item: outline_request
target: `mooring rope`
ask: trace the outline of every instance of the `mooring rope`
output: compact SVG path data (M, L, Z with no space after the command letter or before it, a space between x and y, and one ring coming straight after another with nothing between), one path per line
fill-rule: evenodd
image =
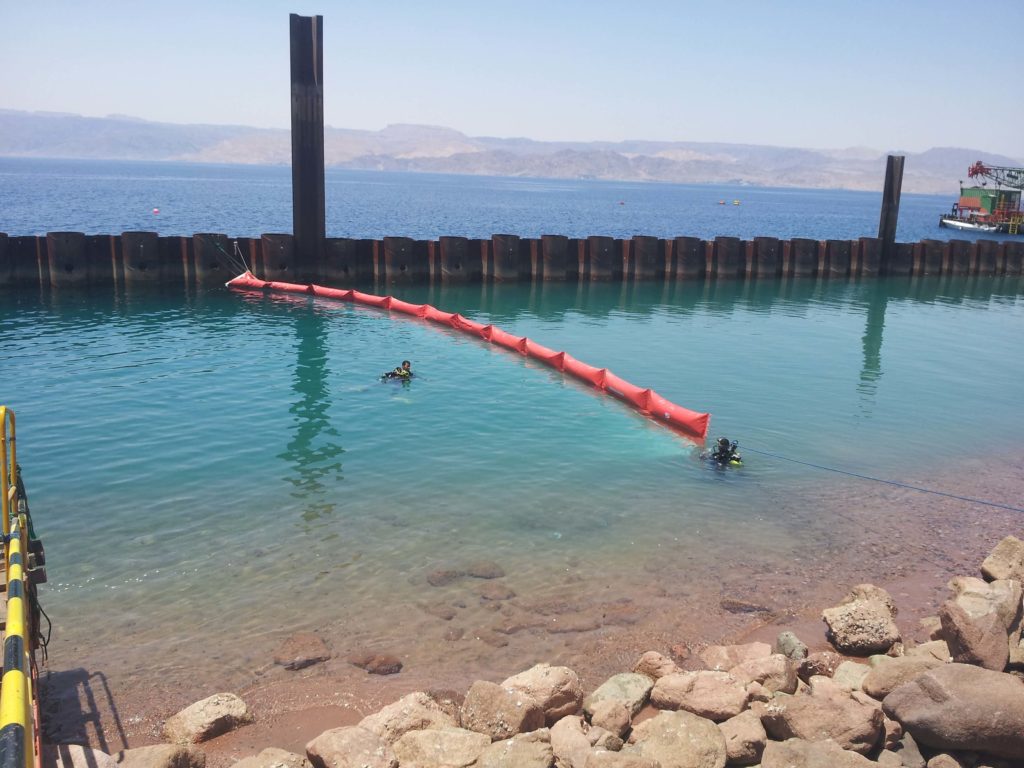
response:
M818 469L837 473L861 479L890 485L906 489L940 496L975 504L983 505L1015 512L1024 513L1024 508L1015 507L1011 505L946 492L906 483L873 476L801 460L754 448L744 443L742 451L754 453Z
M238 245L237 240L233 241L234 250L234 254L230 254L222 248L216 240L212 240L214 245L224 256L227 260L227 265L234 271L251 272Z

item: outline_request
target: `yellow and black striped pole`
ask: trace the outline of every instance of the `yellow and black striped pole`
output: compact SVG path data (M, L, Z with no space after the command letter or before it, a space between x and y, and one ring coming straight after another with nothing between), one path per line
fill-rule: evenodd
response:
M35 764L30 644L22 546L23 536L27 537L25 515L19 515L13 524L8 544L6 637L4 641L3 674L0 684L0 768L34 768Z
M10 534L11 517L14 506L14 498L17 492L17 475L15 415L14 411L4 406L0 406L0 489L2 496L0 503L2 510L2 531L5 538Z
M2 678L0 682L0 768L35 768L36 761L32 672L33 636L27 596L25 561L28 538L27 514L19 514L14 411L0 405L0 508L5 556L7 591L6 635L4 641Z

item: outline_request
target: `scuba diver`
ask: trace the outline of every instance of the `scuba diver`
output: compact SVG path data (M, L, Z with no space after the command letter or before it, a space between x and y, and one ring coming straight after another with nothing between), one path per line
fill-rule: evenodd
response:
M737 452L738 444L736 441L731 441L725 437L720 437L717 442L714 449L709 458L718 464L723 466L728 465L738 466L742 464L742 456Z
M399 367L385 373L380 377L383 379L389 379L408 380L412 378L413 374L411 370L411 364L409 360L404 360Z

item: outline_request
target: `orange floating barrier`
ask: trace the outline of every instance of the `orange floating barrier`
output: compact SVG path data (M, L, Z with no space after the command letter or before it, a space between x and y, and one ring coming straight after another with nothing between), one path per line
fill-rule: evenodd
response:
M651 389L638 387L604 368L598 368L582 362L563 352L550 349L527 338L511 334L491 324L484 324L468 319L457 313L444 312L428 304L414 304L387 296L379 296L352 290L260 280L248 271L225 284L229 289L275 291L306 294L345 301L401 313L444 325L539 361L557 370L589 384L599 390L629 404L654 420L674 428L695 439L704 440L708 431L710 414L692 411L669 401Z

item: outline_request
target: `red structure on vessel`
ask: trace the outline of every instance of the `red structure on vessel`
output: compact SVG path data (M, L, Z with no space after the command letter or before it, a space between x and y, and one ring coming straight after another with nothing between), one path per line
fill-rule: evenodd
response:
M703 440L706 436L711 414L692 411L669 401L650 388L641 388L621 378L607 369L591 366L576 359L564 352L552 350L524 337L516 336L490 324L485 325L471 320L457 313L444 312L428 304L413 304L388 296L382 296L309 284L305 285L261 280L248 272L226 283L229 288L255 290L265 290L304 294L340 300L401 313L426 320L455 329L539 361L586 383L629 404L656 421L674 428L694 439Z

